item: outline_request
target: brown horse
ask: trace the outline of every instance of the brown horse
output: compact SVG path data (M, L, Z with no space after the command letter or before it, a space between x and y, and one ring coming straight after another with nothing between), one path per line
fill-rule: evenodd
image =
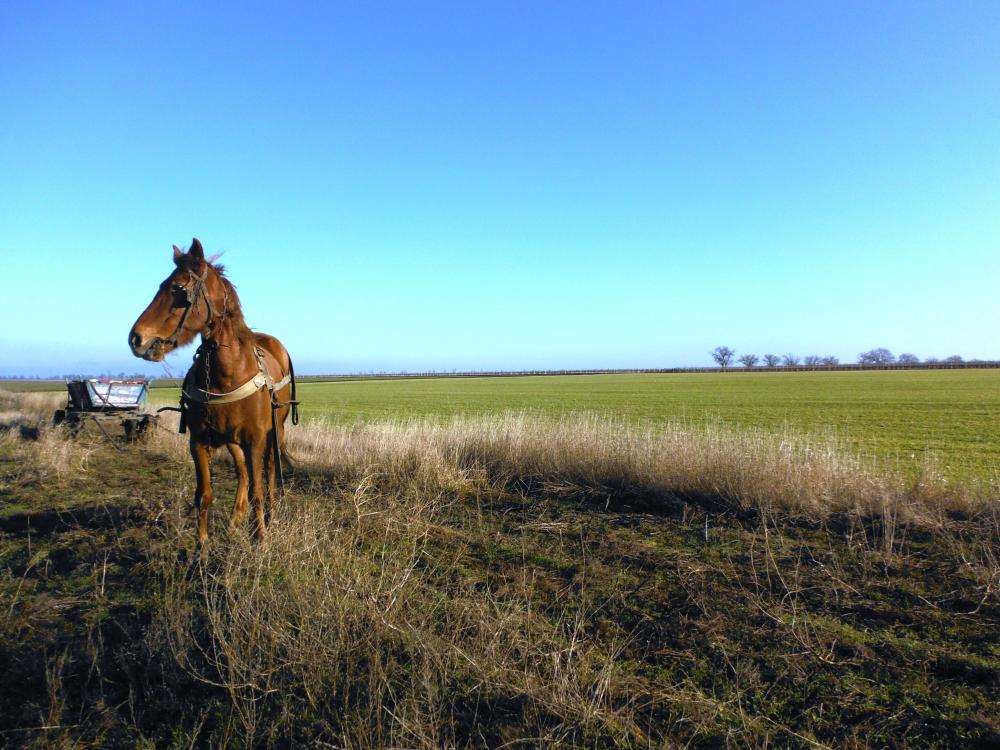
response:
M294 373L289 353L277 338L248 329L235 288L225 276L223 267L205 259L202 244L195 238L187 254L174 246L174 270L160 286L154 298L130 330L129 343L134 355L150 361L161 361L169 351L190 344L199 333L203 339L184 381L181 398L181 430L190 429L190 448L196 470L196 505L199 510L198 541L204 545L208 534L208 512L213 500L210 460L215 448L226 446L237 468L238 484L230 527L238 530L248 509L248 495L253 501L256 519L255 536L259 542L265 539L264 477L266 471L269 504L276 502L275 464L279 472L286 417L296 407Z

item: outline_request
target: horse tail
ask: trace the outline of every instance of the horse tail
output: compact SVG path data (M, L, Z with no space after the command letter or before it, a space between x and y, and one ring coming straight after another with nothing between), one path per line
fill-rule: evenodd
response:
M299 419L296 382L292 359L286 348L285 351L288 361L291 391L290 400L290 406L292 425L298 425ZM296 461L288 451L284 440L283 439L278 447L279 455L279 465L286 466L290 472L294 472L296 468Z
M288 358L289 372L291 380L291 416L293 425L297 425L299 422L298 403L296 393L296 382L293 363L290 354L286 351Z
M294 474L296 467L296 462L293 456L287 451L287 447L283 444L279 447L281 463L283 468L287 469L290 473Z

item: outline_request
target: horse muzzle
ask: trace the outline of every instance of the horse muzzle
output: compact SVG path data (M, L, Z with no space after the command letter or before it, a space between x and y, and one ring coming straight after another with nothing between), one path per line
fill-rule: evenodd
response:
M134 329L130 332L129 339L130 348L134 356L141 358L147 361L156 362L161 361L167 352L166 342L158 336L152 336L146 340L141 333Z

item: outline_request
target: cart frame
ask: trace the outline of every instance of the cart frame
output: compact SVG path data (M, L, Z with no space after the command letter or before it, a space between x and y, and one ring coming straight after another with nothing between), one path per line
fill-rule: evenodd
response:
M158 416L143 410L148 399L149 380L138 378L125 379L91 378L66 381L68 396L66 408L55 411L52 424L65 426L72 436L78 434L87 420L92 420L109 439L114 440L103 426L109 423L118 423L122 429L126 441L132 442L148 438L148 428L158 422Z

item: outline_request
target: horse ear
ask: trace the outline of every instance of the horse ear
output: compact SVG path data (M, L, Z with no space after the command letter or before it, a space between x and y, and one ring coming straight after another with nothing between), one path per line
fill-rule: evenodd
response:
M193 238L189 252L189 256L194 260L198 262L204 261L204 253L203 246L197 238Z
M183 252L177 245L173 245L173 257L175 264L183 257Z

